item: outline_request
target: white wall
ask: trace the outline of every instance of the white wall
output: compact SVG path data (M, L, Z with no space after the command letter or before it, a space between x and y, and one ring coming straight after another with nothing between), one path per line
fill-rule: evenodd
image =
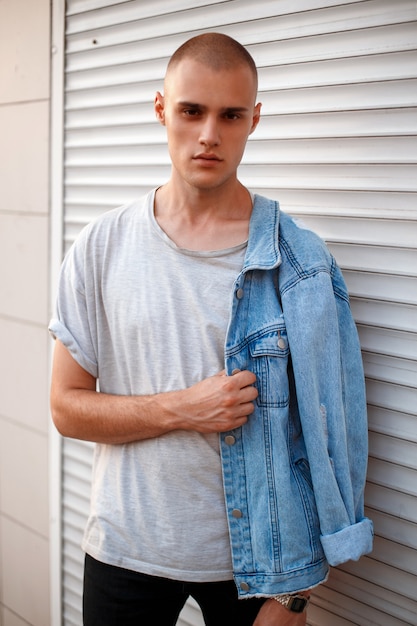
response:
M0 321L0 626L46 626L50 623L49 608L48 405L48 337L46 329L48 318L49 138L50 78L49 64L50 50L50 0L1 0L0 6Z

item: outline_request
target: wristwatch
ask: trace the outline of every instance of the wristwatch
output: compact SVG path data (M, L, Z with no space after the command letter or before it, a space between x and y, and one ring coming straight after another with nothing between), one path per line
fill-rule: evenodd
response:
M310 598L303 595L297 594L285 594L281 595L273 596L273 599L280 603L289 610L296 613L302 613L306 608L309 602Z

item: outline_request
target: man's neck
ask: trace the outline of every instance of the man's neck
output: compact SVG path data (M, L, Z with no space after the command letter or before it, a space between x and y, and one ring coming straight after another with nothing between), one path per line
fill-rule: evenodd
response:
M252 210L252 201L249 191L238 182L233 190L193 190L189 193L179 192L169 183L157 190L155 198L155 217L159 225L174 242L180 247L192 250L215 250L233 247L247 240L248 236L249 222Z

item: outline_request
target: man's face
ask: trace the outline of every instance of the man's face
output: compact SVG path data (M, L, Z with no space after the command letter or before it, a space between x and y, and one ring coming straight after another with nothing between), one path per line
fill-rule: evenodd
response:
M168 144L173 167L172 180L181 184L186 184L201 191L214 189L236 180L236 170L242 158L248 136L254 131L259 120L261 104L255 105L256 90L254 78L249 68L242 64L230 70L213 70L191 59L185 59L170 70L165 82L165 96L158 93L155 102L155 109L157 117L167 130Z

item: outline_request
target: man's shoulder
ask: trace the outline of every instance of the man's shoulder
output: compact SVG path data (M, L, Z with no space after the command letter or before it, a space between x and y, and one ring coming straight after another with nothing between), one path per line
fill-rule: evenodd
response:
M124 249L126 244L140 227L140 220L146 219L149 194L136 200L104 212L87 224L81 231L76 238L67 254L67 259L73 258L73 262L82 266L88 259L89 263L96 262L110 253Z
M149 206L149 194L148 194L136 200L103 212L97 217L89 222L82 230L77 237L74 243L75 248L95 248L105 242L114 242L121 238L126 234L133 232L135 225L139 224L140 220L146 218L147 212L146 208Z
M100 215L88 225L90 231L96 231L105 230L110 228L114 228L118 226L127 226L134 221L141 218L145 214L150 198L149 199L150 194L146 194L140 198L104 212Z

